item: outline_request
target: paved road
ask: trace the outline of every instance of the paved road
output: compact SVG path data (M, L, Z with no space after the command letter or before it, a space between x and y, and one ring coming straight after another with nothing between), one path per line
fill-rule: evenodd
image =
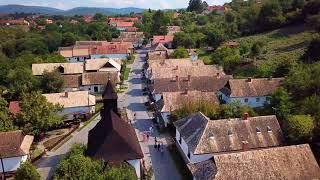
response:
M147 97L142 95L142 89L143 85L140 77L140 73L145 60L145 51L138 51L138 55L132 67L131 71L133 71L128 80L129 86L128 92L119 99L119 107L128 107L129 112L131 112L131 118L133 113L136 113L136 117L134 121L134 126L138 135L140 142L141 147L144 153L146 166L152 166L154 172L154 176L155 180L177 180L182 179L167 149L167 141L168 135L159 135L156 131L153 136L156 136L165 146L163 154L154 148L154 137L150 137L148 141L142 142L143 139L141 134L144 132L149 131L149 129L153 124L149 117L143 102L147 102ZM130 119L130 113L129 116Z
M98 116L91 122L79 132L76 131L72 136L73 137L60 147L60 148L53 152L47 152L47 156L41 159L37 164L37 169L41 176L41 179L44 179L51 180L55 169L63 156L69 151L73 144L78 143L87 144L88 138L88 133L97 123L101 118L102 117Z

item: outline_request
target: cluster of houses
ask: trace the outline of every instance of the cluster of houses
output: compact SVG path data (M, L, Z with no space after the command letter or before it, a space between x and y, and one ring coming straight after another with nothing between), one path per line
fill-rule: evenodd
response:
M115 18L111 17L112 18L108 18L108 24L113 27L120 31L135 32L138 30L136 29L138 28L134 27L134 23L138 22L139 20L139 18L137 17L119 17Z
M301 179L316 179L320 177L320 169L308 144L289 146L285 146L283 134L277 119L275 115L267 116L249 117L246 112L242 118L211 120L200 112L172 123L176 129L176 144L186 163L194 179L200 180L213 179L267 179ZM270 103L271 93L282 84L284 78L257 78L235 79L231 76L225 74L222 67L211 65L205 65L202 61L192 58L191 53L189 58L181 59L168 59L173 50L167 49L163 43L155 43L148 54L144 74L147 80L147 87L156 111L156 120L161 126L165 127L171 124L170 117L172 112L189 102L206 101L218 104L238 102L256 109Z

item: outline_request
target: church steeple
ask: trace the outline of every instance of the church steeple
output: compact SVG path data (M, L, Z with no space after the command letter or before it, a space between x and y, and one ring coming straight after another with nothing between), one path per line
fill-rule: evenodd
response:
M112 82L111 82L110 78L109 78L103 94L103 97L104 109L108 111L112 110L113 111L116 113L118 113L117 100L118 98L117 93Z

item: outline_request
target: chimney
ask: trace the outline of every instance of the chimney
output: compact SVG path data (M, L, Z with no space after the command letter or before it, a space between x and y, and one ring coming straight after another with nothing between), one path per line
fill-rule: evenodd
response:
M174 69L174 70L178 70L179 69L178 64Z
M243 151L247 151L251 148L249 148L249 144L248 141L242 141L242 147Z
M252 82L252 78L250 76L247 80L248 82Z
M271 76L269 76L268 80L272 80L274 78Z
M221 73L217 72L217 78L220 78L220 74Z
M191 75L188 75L188 80L190 83L191 79Z
M65 93L65 97L68 98L68 94L70 93L66 92Z
M179 81L179 77L177 75L175 79L177 83Z
M247 120L249 115L248 113L244 113L243 116L243 120Z

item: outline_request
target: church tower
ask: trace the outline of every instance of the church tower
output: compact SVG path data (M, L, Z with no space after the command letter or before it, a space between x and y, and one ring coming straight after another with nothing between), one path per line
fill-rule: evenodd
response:
M117 92L116 92L115 88L110 79L109 79L105 88L105 90L102 97L103 97L104 109L106 111L112 111L118 114L117 100L118 100Z

